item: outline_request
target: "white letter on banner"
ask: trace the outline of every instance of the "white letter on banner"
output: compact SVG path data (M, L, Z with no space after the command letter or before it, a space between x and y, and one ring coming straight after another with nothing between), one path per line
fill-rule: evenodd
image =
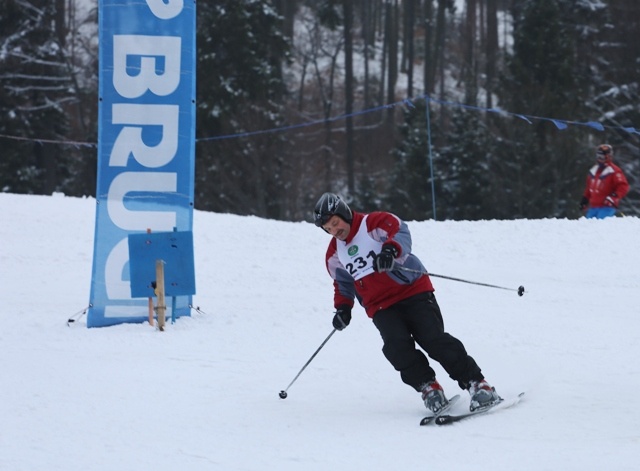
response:
M128 299L131 297L130 282L122 280L125 265L129 262L128 238L124 238L113 247L108 256L105 265L105 287L107 295L109 299Z
M183 7L183 0L147 0L147 3L150 9L155 16L161 19L170 19L176 17L182 11Z
M156 192L175 193L177 189L177 173L139 172L123 172L115 177L111 183L108 194L107 207L108 213L113 224L124 230L141 231L151 228L155 231L172 231L176 225L177 217L175 211L148 211L128 210L124 204L124 197L131 192Z
M168 36L124 35L113 35L113 55L114 59L113 84L119 95L128 98L136 98L141 96L148 90L158 96L167 96L174 92L178 87L180 80L181 38ZM140 56L138 73L130 76L127 70L127 59L131 56ZM155 73L160 57L164 57L163 71L159 74Z
M112 109L112 123L136 126L125 126L118 135L112 148L109 162L109 166L126 166L129 155L133 154L134 159L142 165L149 168L161 167L171 161L177 153L178 145L179 105L171 105L119 104L113 104ZM147 146L143 141L142 136L143 126L155 126L162 126L162 140L155 146Z

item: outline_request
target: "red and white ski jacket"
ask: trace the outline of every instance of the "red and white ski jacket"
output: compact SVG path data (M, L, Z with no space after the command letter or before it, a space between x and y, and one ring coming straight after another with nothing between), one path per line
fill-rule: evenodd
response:
M349 235L345 242L332 238L326 254L326 267L334 282L334 304L336 308L342 305L353 306L356 297L371 319L378 310L387 308L402 300L423 292L434 291L431 281L421 261L411 253L412 242L408 226L396 216L387 212L373 212L368 214L354 212ZM395 260L394 270L388 272L378 273L373 270L373 263L383 244L390 244L394 246L398 255ZM396 267L404 267L413 271L400 270Z
M593 166L590 170L586 180L586 187L583 196L588 199L590 207L596 207L611 206L604 203L605 199L609 197L614 207L618 207L620 200L629 192L629 185L627 180L621 169L613 163L607 163L606 164Z

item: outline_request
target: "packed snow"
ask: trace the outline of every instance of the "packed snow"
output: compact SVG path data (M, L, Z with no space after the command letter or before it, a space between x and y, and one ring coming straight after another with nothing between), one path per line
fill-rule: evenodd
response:
M295 223L196 211L194 217L197 292L191 317L181 317L162 332L146 323L87 329L83 312L89 301L96 200L69 197L0 194L0 285L4 326L0 330L2 385L0 389L0 469L10 471L139 471L214 470L239 471L444 470L635 470L640 452L640 416L636 400L640 385L640 219L631 216L598 220L537 220L458 222L410 221L414 251L432 273L510 288L505 290L433 277L448 332L461 339L502 397L511 398L524 390L524 401L512 408L447 426L418 426L426 411L418 393L405 385L383 356L378 332L359 306L350 327L333 335L280 400L279 396L332 330L332 285L323 263L329 236L308 222ZM456 410L465 410L469 397L433 362L447 395L462 394ZM527 292L520 298L514 290L523 284Z

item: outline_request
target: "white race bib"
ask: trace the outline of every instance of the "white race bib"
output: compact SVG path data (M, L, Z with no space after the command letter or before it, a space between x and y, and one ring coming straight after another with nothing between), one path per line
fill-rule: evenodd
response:
M353 239L348 244L343 241L337 241L337 252L339 260L353 278L358 280L374 272L374 265L375 256L381 251L382 243L375 240L368 234L366 222L368 216L364 216L358 231Z

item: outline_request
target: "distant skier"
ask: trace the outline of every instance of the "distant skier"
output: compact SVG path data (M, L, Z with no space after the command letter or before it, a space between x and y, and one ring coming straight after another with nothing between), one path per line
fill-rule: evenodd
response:
M393 214L386 212L373 212L369 214L353 212L340 197L332 193L324 193L314 208L314 223L332 236L326 255L326 267L334 282L334 306L336 310L333 320L334 329L342 330L349 325L355 297L359 301L381 334L384 356L400 374L402 381L420 393L427 409L438 415L448 403L442 387L438 382L426 356L416 347L416 343L433 359L439 362L450 376L461 388L469 391L471 398L470 410L475 410L490 406L500 399L494 388L488 384L475 361L466 351L462 343L444 330L443 318L434 294L434 289L422 263L411 251L411 235L406 223Z
M597 163L590 169L586 181L586 187L580 205L580 209L586 212L586 217L602 219L607 217L614 216L621 200L629 192L629 184L622 170L612 162L613 156L613 150L611 145L607 144L603 144L597 147L596 156Z

